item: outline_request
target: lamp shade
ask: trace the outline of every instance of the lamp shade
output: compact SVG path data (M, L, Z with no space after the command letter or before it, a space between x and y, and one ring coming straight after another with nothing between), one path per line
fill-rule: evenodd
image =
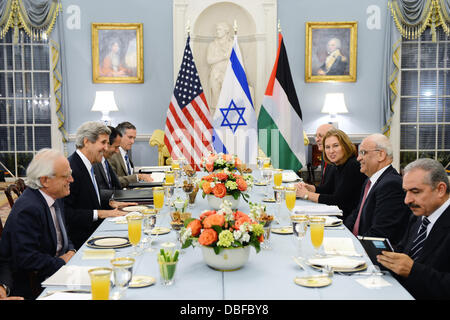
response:
M115 102L114 96L114 92L112 91L98 91L97 90L95 99L94 104L91 109L91 111L99 111L103 113L106 113L112 111L118 111L118 108Z
M335 114L340 113L348 113L348 110L346 106L343 93L327 93L325 97L325 99L323 107L321 111L323 113Z

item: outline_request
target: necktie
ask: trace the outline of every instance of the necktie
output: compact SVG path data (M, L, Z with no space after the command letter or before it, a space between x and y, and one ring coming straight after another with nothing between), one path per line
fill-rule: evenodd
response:
M422 220L417 237L413 240L413 245L410 251L410 257L415 260L417 259L425 241L427 236L427 227L430 222L428 218L424 217Z
M68 247L68 239L67 234L63 220L61 215L61 211L59 206L56 202L53 204L54 210L55 208L55 213L59 227L60 232L62 237L63 242L62 244L62 248L58 254L57 252L57 255L61 255L65 253L67 251Z
M353 234L356 236L357 236L359 231L359 227L362 210L363 207L369 190L371 185L371 183L370 178L367 182L364 190L363 199L362 199L358 214L353 230Z
M112 186L111 178L109 170L109 165L107 160L105 160L105 169L108 182L109 187L111 190Z
M91 165L91 176L92 182L94 186L97 196L97 197L100 204L100 197L98 187L96 181L94 171L94 169Z
M125 157L128 173L128 175L131 175L131 171L129 159L127 154L126 153Z

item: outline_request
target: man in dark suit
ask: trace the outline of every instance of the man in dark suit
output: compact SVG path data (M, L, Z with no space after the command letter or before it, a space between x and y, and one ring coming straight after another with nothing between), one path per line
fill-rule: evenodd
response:
M407 192L404 201L411 209L413 213L407 226L405 235L395 252L384 252L376 257L380 263L395 273L400 283L417 299L450 299L450 183L444 168L438 161L431 159L418 159L405 167L403 179L403 189Z
M0 245L0 256L8 262L12 271L13 285L10 294L22 296L28 299L36 298L42 290L40 283L53 274L61 267L70 260L76 251L66 232L64 209L62 198L70 193L69 185L72 180L70 164L60 151L51 149L42 149L35 156L28 167L26 183L28 187L15 202L6 222Z
M393 151L392 146L388 138L381 134L374 134L365 138L359 146L359 154L357 159L361 165L360 171L368 177L361 195L359 204L349 217L345 221L345 225L356 235L388 238L393 244L397 244L402 238L411 212L404 202L404 198L405 194L402 188L402 178L391 164L393 159L392 153Z
M121 143L119 149L119 153L115 153L109 158L109 162L118 177L122 187L125 188L131 183L134 183L140 181L149 182L153 181L151 174L143 174L134 172L134 166L129 156L132 146L135 141L137 133L135 126L129 122L122 122L115 128L120 132L122 136Z
M119 148L122 136L118 130L111 126L107 126L111 131L109 138L109 143L107 149L104 153L101 163L97 163L93 164L95 177L99 188L100 196L103 208L108 205L114 190L120 190L121 186L120 182L117 176L109 163L108 159L114 154L119 152Z
M107 150L110 132L109 128L105 125L99 122L90 121L81 125L76 134L76 145L77 149L68 159L71 167L74 180L70 185L70 195L64 199L69 235L74 244L76 249L79 249L105 218L110 217L122 216L126 213L116 208L119 207L112 202L102 207L99 189L94 175L93 164L101 162L105 150Z

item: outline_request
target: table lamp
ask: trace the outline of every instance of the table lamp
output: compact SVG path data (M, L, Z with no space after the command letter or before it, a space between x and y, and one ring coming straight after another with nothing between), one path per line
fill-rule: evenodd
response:
M118 111L118 108L115 102L114 96L114 92L112 91L98 91L97 90L95 99L94 104L91 109L91 111L98 111L102 112L102 116L103 115L101 119L106 125L110 125L111 118L109 116L109 112L112 111Z
M325 97L325 99L323 107L321 111L323 113L327 113L330 115L330 119L329 123L333 124L334 128L338 128L337 113L348 113L348 110L346 106L343 93L327 93Z

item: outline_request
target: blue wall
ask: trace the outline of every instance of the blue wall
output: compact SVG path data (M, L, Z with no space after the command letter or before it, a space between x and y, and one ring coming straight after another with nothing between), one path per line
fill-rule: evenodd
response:
M102 114L90 112L96 90L114 90L119 111L111 114L114 125L126 120L136 125L138 134L151 134L155 128L163 129L167 110L173 89L173 56L172 1L138 0L63 0L63 15L65 24L70 17L66 10L70 5L77 5L81 10L81 22L80 29L69 29L65 26L65 36L67 65L67 75L65 80L68 85L68 111L66 117L66 128L69 134L74 134L79 126L86 121L99 119ZM339 127L350 134L368 134L381 131L380 109L381 101L382 54L384 42L384 28L387 14L387 0L314 0L278 0L278 18L281 23L285 43L296 88L303 114L304 128L308 134L314 133L317 126L327 120L327 115L320 113L326 92L344 92L349 113L344 115L339 115ZM352 83L305 83L304 78L305 52L305 21L358 21L357 81ZM144 23L144 84L97 84L92 82L91 45L91 26L92 22L103 23L113 22ZM157 147L150 147L147 141L138 141L133 148L133 159L137 166L157 164ZM381 13L381 29L369 30L366 25L367 16L366 10L369 5L378 5ZM73 152L74 148L73 142L68 144L69 153Z

